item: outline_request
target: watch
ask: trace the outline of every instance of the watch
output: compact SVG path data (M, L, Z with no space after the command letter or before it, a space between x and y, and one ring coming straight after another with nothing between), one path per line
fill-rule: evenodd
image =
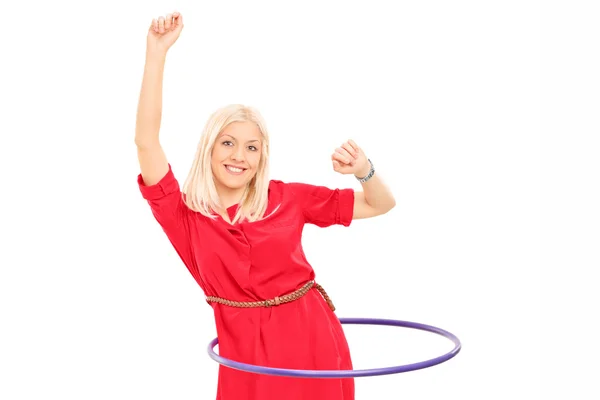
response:
M370 166L370 170L369 172L365 177L361 178L355 176L358 181L362 183L366 182L371 179L375 172L375 170L373 164L370 159L368 159Z

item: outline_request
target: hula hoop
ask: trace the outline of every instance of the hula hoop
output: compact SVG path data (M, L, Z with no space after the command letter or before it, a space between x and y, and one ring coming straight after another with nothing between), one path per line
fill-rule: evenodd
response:
M340 318L340 323L345 324L380 325L411 328L435 333L444 337L452 341L455 346L451 351L440 356L427 360L415 363L397 366L381 368L357 370L306 370L265 367L238 362L222 357L215 353L214 348L218 343L218 338L213 339L209 344L208 349L208 353L211 358L218 363L227 367L247 372L269 375L311 378L333 378L364 377L402 373L426 368L440 364L452 358L458 354L461 348L460 340L453 334L443 329L432 326L414 322L386 319L362 318Z

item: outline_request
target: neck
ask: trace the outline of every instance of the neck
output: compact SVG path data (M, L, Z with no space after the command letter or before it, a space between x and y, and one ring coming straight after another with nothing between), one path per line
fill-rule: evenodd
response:
M222 205L225 210L230 207L239 203L241 200L245 190L245 188L236 189L232 189L224 187L217 185L216 187L218 195Z

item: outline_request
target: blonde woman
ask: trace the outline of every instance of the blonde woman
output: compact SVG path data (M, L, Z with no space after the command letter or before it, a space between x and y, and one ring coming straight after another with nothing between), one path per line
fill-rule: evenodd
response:
M159 141L159 130L161 121L163 73L167 52L182 32L183 18L179 12L153 20L147 36L146 62L138 108L135 140L141 172L138 177L138 185L153 214L185 265L204 293L214 313L219 341L219 353L226 358L255 365L293 369L352 369L352 362L344 333L331 301L321 286L314 281L315 275L302 250L301 237L304 223L324 227L336 224L347 226L355 219L372 217L386 213L395 205L395 200L378 176L362 150L352 140L345 143L332 154L333 169L342 174L352 174L361 181L363 192L350 189L332 189L300 183L289 183L269 179L269 135L265 122L258 111L250 107L235 104L220 108L211 115L203 130L192 167L181 190ZM283 377L249 373L220 366L218 379L217 400L347 400L354 399L354 383L352 379L314 379Z

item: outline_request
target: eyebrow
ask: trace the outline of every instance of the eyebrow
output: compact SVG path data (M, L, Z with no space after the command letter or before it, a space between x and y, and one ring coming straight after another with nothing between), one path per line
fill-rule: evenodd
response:
M238 140L234 137L228 134L223 134L220 136L224 137L227 136L231 138L236 141ZM248 143L259 142L259 140L258 139L254 139L247 142Z

